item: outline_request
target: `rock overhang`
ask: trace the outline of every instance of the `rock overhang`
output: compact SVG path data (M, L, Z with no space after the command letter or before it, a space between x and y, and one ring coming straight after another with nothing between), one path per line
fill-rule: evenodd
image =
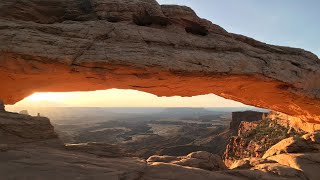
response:
M26 1L8 1L0 3L0 81L2 85L0 96L6 103L12 104L35 92L56 91L83 91L107 89L112 88L135 89L163 96L191 96L212 93L247 104L271 109L301 118L308 122L320 123L320 61L317 56L301 49L269 45L244 36L229 33L219 26L199 17L188 7L172 5L159 5L155 0L134 0L130 1L110 0L84 0L80 1L72 0L65 1L59 0L47 1L30 0Z

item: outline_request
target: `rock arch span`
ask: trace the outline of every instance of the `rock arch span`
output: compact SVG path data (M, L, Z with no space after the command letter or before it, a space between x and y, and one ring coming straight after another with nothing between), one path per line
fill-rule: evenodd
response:
M151 93L161 96L170 96L174 95L191 96L212 93L247 104L271 109L301 118L307 122L320 123L320 61L318 57L311 53L301 49L269 45L241 35L229 33L219 26L200 18L189 7L170 5L160 5L154 0L134 0L130 1L112 0L40 0L29 0L25 1L10 1L0 2L0 80L1 84L0 97L8 104L12 104L35 92L58 91L87 91L113 88L128 89L134 89Z

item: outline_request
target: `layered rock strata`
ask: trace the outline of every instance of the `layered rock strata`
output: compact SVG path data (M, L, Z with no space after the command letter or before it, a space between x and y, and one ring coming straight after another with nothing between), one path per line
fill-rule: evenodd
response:
M270 45L244 36L230 33L218 26L204 19L199 18L194 11L187 7L172 5L160 5L154 0L134 0L130 1L114 0L11 0L0 2L0 81L2 85L0 96L7 104L12 104L35 92L86 91L114 88L127 89L134 89L151 93L161 96L192 96L212 93L247 104L279 111L300 118L305 122L320 123L320 70L320 62L318 57L311 53L301 49Z
M260 121L265 117L267 113L260 112L254 111L241 111L239 112L232 112L232 121L230 123L230 129L233 135L237 135L240 127L240 124L243 122L241 121L247 122Z
M51 146L63 147L63 144L62 144L54 130L54 128L51 124L49 119L45 117L35 117L27 115L15 113L12 113L4 111L0 112L0 145L7 148L19 146L26 144L39 144Z

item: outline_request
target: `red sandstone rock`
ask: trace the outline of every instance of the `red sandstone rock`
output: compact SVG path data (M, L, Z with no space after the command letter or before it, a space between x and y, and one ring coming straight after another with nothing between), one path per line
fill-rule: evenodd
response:
M269 45L244 36L229 33L219 26L198 17L190 8L178 6L161 6L154 0L137 0L131 1L109 0L85 0L81 1L73 0L28 0L24 1L0 1L0 81L2 85L0 96L7 104L12 104L35 92L58 91L87 91L113 88L128 89L134 89L151 93L161 96L191 96L212 93L247 104L271 109L301 118L305 121L315 123L320 123L319 91L320 87L320 62L317 56L301 49Z
M243 134L247 133L252 130L256 128L258 126L258 122L250 122L242 121L239 126L238 130L238 134L237 135L239 136Z
M313 134L305 135L301 137L292 137L285 139L284 139L276 144L266 151L264 155L263 154L263 158L267 158L272 156L281 154L286 153L297 153L316 152L320 153L320 135L318 132L317 134Z
M270 119L274 121L278 124L287 128L293 129L296 131L302 131L312 133L316 131L320 130L320 124L307 122L300 118L294 117L283 113L277 112L271 112L267 114L266 118Z
M233 134L233 135L237 135L238 133L239 128L241 128L240 125L242 121L247 122L257 121L261 121L266 114L266 113L254 111L244 111L242 112L232 112L232 121L230 123L230 129Z
M181 166L194 167L207 170L222 170L226 169L226 167L222 160L220 156L203 151L198 151L189 154L186 156L161 156L155 155L148 158L147 162L150 164L159 163L159 162L164 163L169 163L179 165Z
M289 137L293 138L299 135L304 132L298 132L293 129L290 131L289 127L278 124L276 123L279 122L266 118L261 121L245 122L246 121L241 122L239 129L238 136L231 137L225 151L224 156L224 160L230 167L233 160L240 160L245 158L258 157L262 157L266 153L271 150L273 146L282 140ZM309 136L304 139L315 139L314 135L309 137ZM281 145L276 147L278 149L286 148Z

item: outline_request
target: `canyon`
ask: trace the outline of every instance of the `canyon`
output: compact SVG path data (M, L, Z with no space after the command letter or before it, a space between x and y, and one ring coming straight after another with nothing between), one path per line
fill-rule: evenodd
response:
M176 149L177 156L167 154L136 157L136 155L127 153L125 147L101 142L94 142L71 144L64 144L61 138L61 132L56 133L48 118L3 111L0 114L0 171L2 179L103 179L139 179L143 180L154 179L237 179L306 179L315 180L319 178L320 162L320 139L319 132L309 133L301 131L288 133L288 128L284 128L273 120L267 118L249 122L242 119L238 129L240 133L236 136L228 136L223 132L223 137L230 137L224 156L203 151L187 152ZM258 155L245 153L257 150L247 146L240 146L231 140L238 137L248 142L257 143L261 141L259 134L271 132L283 133L283 136L263 136L266 149ZM235 122L239 121L240 117L249 117L253 111L243 112L233 113ZM226 138L222 140L211 140L216 147L224 141L228 142ZM134 147L137 152L151 147L140 146ZM244 123L258 123L255 127L241 125ZM242 132L253 135L243 136ZM153 142L145 140L145 144ZM200 145L204 150L206 145ZM198 141L200 138L194 134ZM230 127L230 132L235 131ZM92 136L87 133L87 137Z
M9 0L0 2L0 173L2 179L117 179L123 180L180 179L295 179L316 180L320 178L320 61L317 56L303 49L271 45L240 35L228 32L221 27L205 19L200 18L190 7L174 5L161 5L154 0ZM163 115L155 113L144 120L130 122L129 116L123 116L121 121L103 121L96 119L87 124L88 119L79 119L75 116L67 125L55 124L41 113L36 116L30 116L27 111L16 113L6 111L5 104L13 104L36 92L59 92L105 90L111 88L139 90L161 96L193 96L213 93L220 96L254 106L272 110L272 112L235 112L229 126L224 114L211 114L204 110L200 110L205 116L187 119L184 117L163 119ZM110 113L103 118L115 115Z

